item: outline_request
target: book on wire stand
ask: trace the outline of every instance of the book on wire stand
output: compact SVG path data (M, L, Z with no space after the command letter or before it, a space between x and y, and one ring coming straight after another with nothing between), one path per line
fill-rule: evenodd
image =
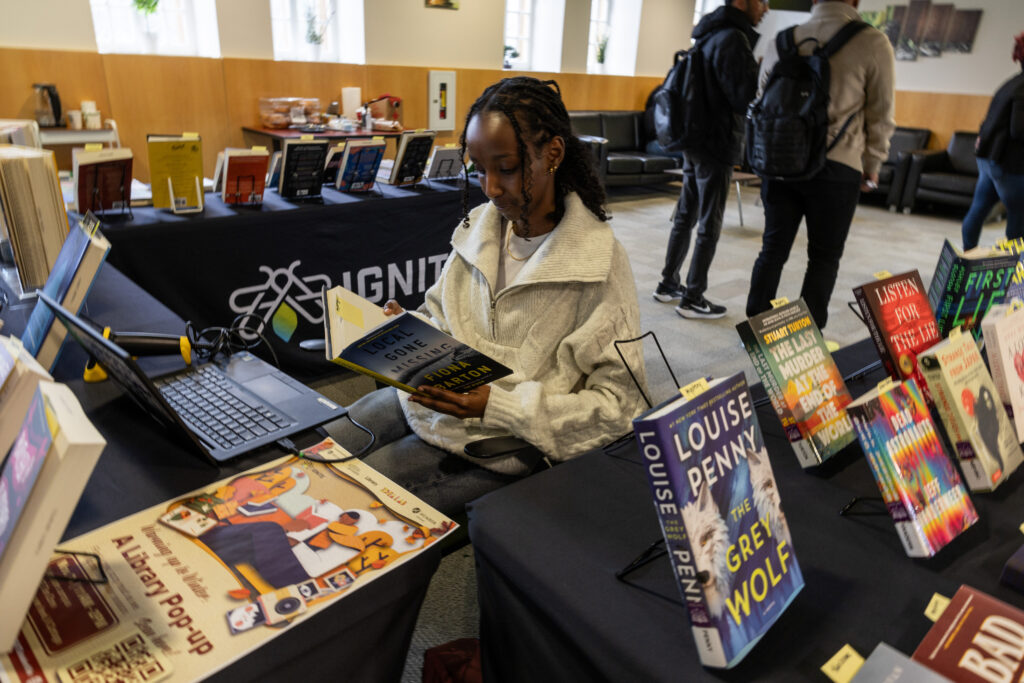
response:
M866 393L848 406L847 411L854 423L861 446L907 555L911 557L931 557L978 520L978 516L956 469L946 452L915 380L911 378L901 383L890 380Z
M711 667L730 668L739 662L778 619L804 585L764 441L743 372L706 384L690 399L692 384L682 390L685 394L666 401L634 420L634 426L672 566L689 618L701 664Z

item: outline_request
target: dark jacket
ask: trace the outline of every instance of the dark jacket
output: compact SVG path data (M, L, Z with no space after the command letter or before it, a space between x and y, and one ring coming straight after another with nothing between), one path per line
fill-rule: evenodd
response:
M977 156L987 158L1001 166L1005 172L1019 174L1024 172L1024 71L1002 85L993 97L985 120L980 131Z
M756 94L758 70L753 54L753 48L759 36L744 13L730 5L725 5L702 17L691 36L700 43L705 66L705 82L711 119L720 123L715 135L710 136L704 152L718 161L731 165L742 161L744 118L748 104Z

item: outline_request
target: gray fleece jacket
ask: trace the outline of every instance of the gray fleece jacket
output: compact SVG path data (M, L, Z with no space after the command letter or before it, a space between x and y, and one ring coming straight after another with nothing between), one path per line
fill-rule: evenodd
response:
M573 192L565 198L565 213L561 221L523 268L514 284L494 292L500 254L501 215L489 201L471 211L469 228L457 227L452 238L453 249L438 280L428 291L419 312L439 328L512 369L514 374L492 383L484 417L461 420L409 402L406 394L399 392L404 415L415 433L428 443L464 457L463 448L471 440L512 434L534 445L554 460L565 460L606 443L631 430L631 420L645 407L612 342L639 336L639 315L635 286L627 255L607 223L600 222ZM524 474L526 467L514 457L478 461L483 467L508 474ZM636 343L623 348L631 368L643 382L643 360Z

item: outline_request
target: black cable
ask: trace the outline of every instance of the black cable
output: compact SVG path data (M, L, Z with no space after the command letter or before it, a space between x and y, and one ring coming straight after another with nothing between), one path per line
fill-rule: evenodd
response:
M205 360L222 353L231 355L239 351L251 351L263 343L270 352L275 366L280 367L280 363L272 346L266 338L259 330L258 324L262 320L254 313L244 313L235 317L229 327L211 326L197 331L190 320L186 324L185 334L197 358ZM246 321L251 317L257 321L257 327L247 326ZM257 336L257 340L249 341L243 337L243 333Z
M354 420L348 412L345 416L357 428L363 431L369 435L370 441L362 448L357 452L341 458L328 459L320 457L318 454L308 454L298 448L289 438L285 437L281 438L276 441L277 445L290 454L296 457L303 458L311 461L323 463L339 463L348 461L360 457L370 451L375 443L375 435L371 430ZM322 429L318 429L322 435L327 435Z

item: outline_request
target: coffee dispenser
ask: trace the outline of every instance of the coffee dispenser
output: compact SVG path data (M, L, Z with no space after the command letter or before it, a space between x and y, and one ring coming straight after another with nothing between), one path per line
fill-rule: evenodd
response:
M35 114L36 120L40 127L51 127L65 125L62 116L60 99L55 84L37 83L33 85L35 92Z

